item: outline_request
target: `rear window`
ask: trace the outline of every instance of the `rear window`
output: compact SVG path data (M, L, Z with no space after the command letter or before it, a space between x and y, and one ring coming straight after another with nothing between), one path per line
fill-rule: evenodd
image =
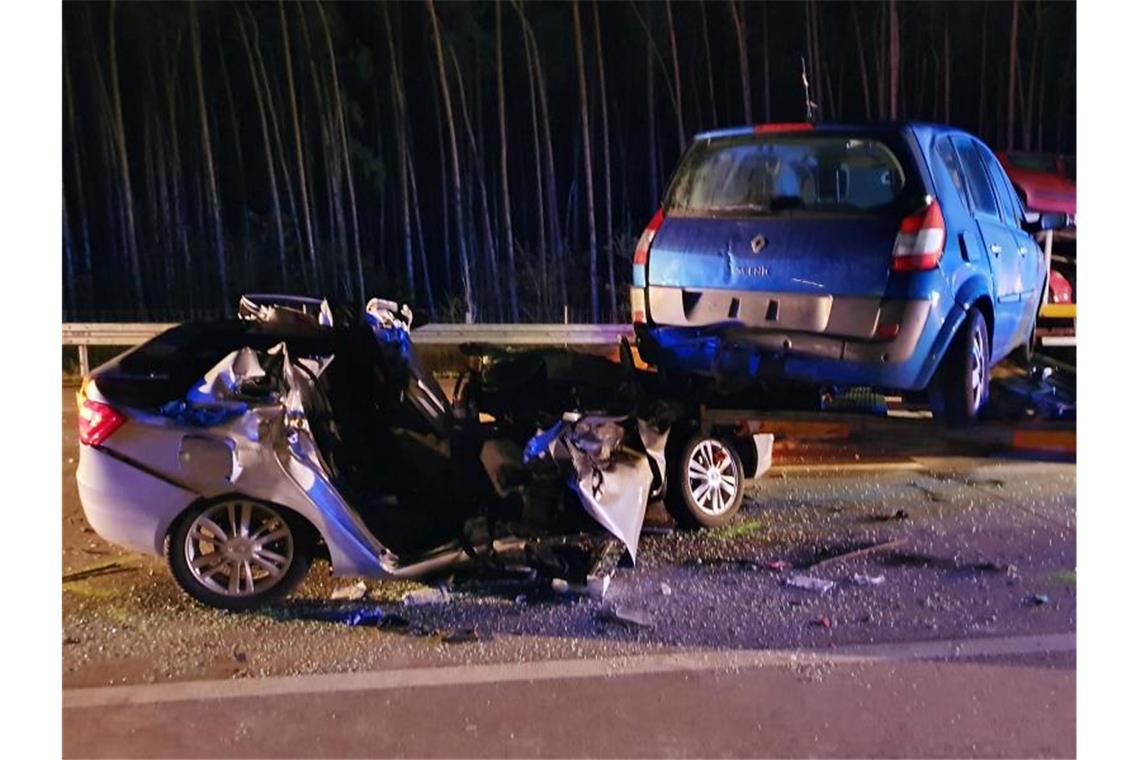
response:
M907 188L908 178L896 154L881 141L840 135L775 135L766 137L748 136L697 143L686 155L672 183L665 205L670 213L702 215L763 215L784 212L877 213L895 207Z

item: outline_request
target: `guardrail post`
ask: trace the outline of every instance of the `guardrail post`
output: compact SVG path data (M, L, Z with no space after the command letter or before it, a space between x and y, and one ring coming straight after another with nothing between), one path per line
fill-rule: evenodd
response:
M89 372L89 367L88 346L84 344L77 345L80 371L81 376L86 376Z

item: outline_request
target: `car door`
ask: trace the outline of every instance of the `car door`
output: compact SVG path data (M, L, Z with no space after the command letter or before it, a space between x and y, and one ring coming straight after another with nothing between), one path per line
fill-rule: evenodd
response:
M1021 270L1016 240L1002 217L996 192L983 162L982 155L975 140L965 135L956 135L953 141L966 176L973 214L981 240L990 260L994 286L994 329L992 351L993 356L1004 356L1012 347L1021 319Z
M1016 265L1016 285L1019 296L1019 317L1011 348L1021 344L1027 339L1032 326L1039 301L1038 288L1040 273L1044 265L1043 254L1033 238L1024 230L1024 212L1023 207L1000 163L985 146L977 145L978 149L997 195L1002 218L1014 243L1016 254L1009 257Z

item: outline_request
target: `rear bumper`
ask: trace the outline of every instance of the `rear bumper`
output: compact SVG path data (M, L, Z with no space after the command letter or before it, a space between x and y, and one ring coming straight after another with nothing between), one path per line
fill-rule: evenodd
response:
M941 354L935 348L944 343L940 338L946 319L938 313L933 300L915 299L897 303L901 315L899 333L889 340L862 340L822 333L769 330L728 323L698 327L682 327L640 324L636 326L639 352L645 360L662 368L732 380L778 378L842 385L861 385L902 390L920 390L925 388Z
M100 448L81 445L77 474L78 491L86 519L97 534L109 542L134 551L162 555L165 536L175 518L199 496L195 493L147 473Z

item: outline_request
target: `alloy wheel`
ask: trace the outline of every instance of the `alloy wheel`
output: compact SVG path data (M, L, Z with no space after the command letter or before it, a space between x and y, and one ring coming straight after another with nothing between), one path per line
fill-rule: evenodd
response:
M273 587L284 578L293 561L295 540L287 521L272 508L261 503L239 499L232 499L211 506L196 517L187 531L183 549L187 565L195 580L204 587L216 593L231 597L247 596L263 592Z
M709 515L716 516L728 511L734 502L738 487L739 475L733 456L724 444L714 439L706 439L692 449L687 466L687 476L686 481L694 502L698 509Z

